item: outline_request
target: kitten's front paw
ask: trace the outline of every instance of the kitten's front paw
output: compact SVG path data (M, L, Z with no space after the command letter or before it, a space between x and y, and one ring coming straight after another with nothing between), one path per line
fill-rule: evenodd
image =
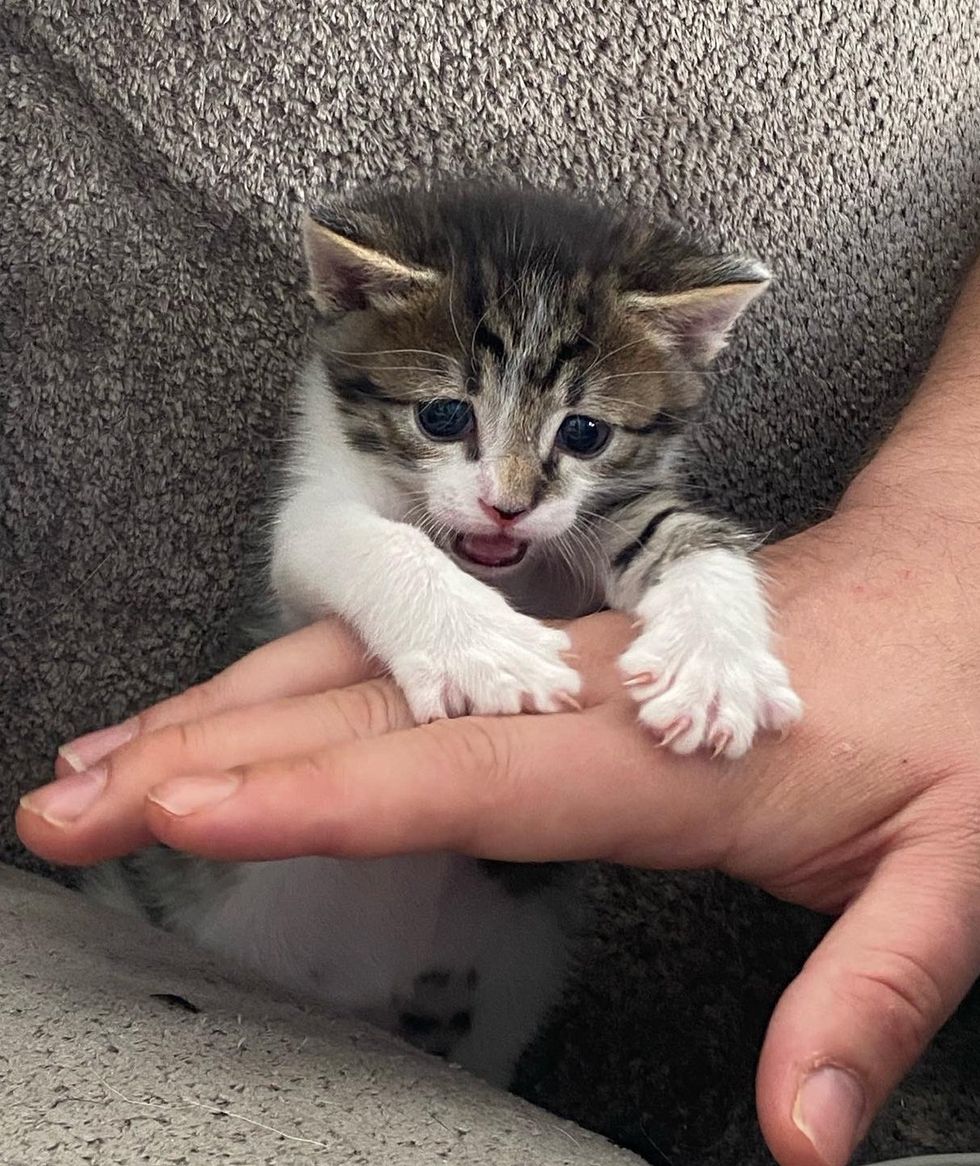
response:
M768 650L766 630L740 629L741 634L693 623L686 627L665 608L648 612L640 633L618 662L626 683L639 706L639 718L675 752L687 755L702 747L733 760L745 754L759 729L786 731L799 720L803 707L791 686L785 665Z
M455 633L442 633L429 649L407 652L389 661L392 675L402 688L415 719L421 723L452 716L512 714L528 708L538 712L554 712L573 705L581 683L578 674L561 657L571 646L567 635L503 605L491 615L471 619Z

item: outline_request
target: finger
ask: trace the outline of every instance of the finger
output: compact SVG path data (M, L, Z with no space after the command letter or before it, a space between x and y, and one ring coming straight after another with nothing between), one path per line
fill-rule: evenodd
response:
M60 778L86 769L135 737L175 723L197 720L235 708L247 707L284 697L301 695L350 685L378 674L379 669L352 632L336 619L325 619L262 646L208 680L159 703L123 723L89 733L60 747L54 773Z
M980 922L976 906L980 896L974 856L969 873L950 864L948 856L906 850L890 856L861 895L833 927L779 1003L770 1025L758 1071L757 1096L762 1128L772 1152L784 1166L845 1166L884 1100L968 990L980 966Z
M144 821L144 802L148 789L179 774L221 771L230 767L268 763L287 754L301 755L329 746L407 727L413 723L403 695L391 680L380 678L347 688L276 701L257 707L239 708L200 720L167 725L122 747L93 770L57 781L23 798L17 820L23 842L47 860L82 865L127 853L153 841ZM303 813L302 800L297 801L290 812Z
M718 859L728 842L726 817L718 812L717 769L691 759L665 758L641 732L626 733L615 718L593 712L445 721L357 743L350 743L284 764L248 766L207 780L181 779L151 791L146 819L155 836L170 845L209 857L227 859L268 859L310 854L376 856L407 852L450 850L481 857L521 861L604 858L647 865L706 865ZM601 760L581 772L583 751Z

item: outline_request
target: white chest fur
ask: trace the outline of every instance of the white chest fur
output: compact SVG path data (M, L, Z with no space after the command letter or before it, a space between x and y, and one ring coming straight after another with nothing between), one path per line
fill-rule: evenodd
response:
M565 926L560 914L560 897L553 893L513 896L472 860L445 854L356 861L310 858L241 865L236 880L208 901L199 901L173 920L175 927L198 942L291 991L413 1037L412 1024L429 1026L420 1043L441 1050L477 1074L505 1087L518 1056L558 993L566 957Z

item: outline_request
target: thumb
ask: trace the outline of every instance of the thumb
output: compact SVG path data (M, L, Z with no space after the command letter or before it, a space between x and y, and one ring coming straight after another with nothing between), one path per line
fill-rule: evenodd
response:
M770 1024L758 1069L757 1099L762 1130L776 1159L785 1166L845 1166L885 1099L969 989L980 968L980 921L976 912L980 896L975 857L969 865L951 854L955 844L938 854L933 846L895 852L884 860L865 889L838 920L780 1000Z

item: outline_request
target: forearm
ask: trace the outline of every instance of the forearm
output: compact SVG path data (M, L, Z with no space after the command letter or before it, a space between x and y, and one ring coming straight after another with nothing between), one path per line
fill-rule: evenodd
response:
M280 601L302 624L334 613L355 627L371 650L387 662L393 636L425 635L418 596L449 589L458 571L421 530L374 513L364 504L324 498L312 493L298 495L284 508L275 533L271 578Z
M842 503L842 511L858 506L895 511L908 511L939 518L968 519L980 513L980 278L980 260L973 265L963 285L957 304L935 355L914 398L885 444L849 488Z

